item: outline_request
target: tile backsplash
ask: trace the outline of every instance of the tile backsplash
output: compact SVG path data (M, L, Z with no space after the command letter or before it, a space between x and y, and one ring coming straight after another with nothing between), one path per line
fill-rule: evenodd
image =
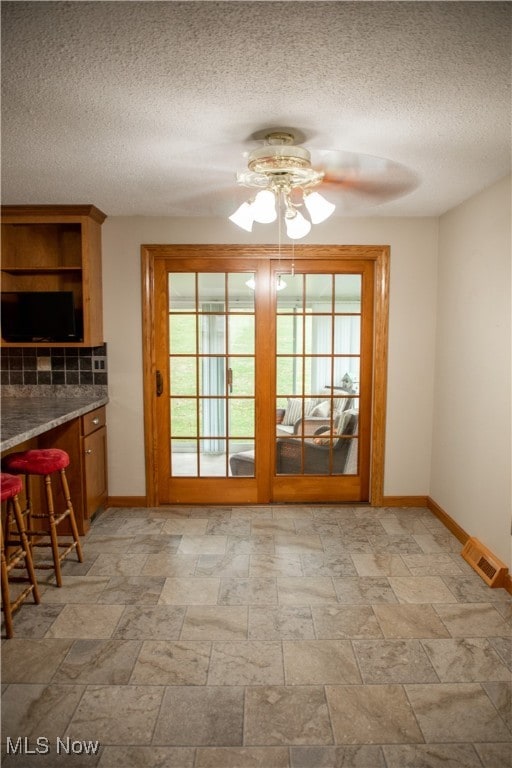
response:
M106 344L98 347L87 348L55 347L22 347L2 348L1 353L1 385L108 385L107 353Z

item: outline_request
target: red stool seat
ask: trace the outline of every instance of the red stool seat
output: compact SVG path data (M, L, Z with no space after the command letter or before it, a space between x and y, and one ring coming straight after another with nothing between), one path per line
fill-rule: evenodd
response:
M62 586L61 562L75 549L79 563L84 561L74 512L65 470L70 465L70 457L66 451L57 448L35 449L8 454L1 461L2 470L8 473L25 476L26 507L23 513L28 522L26 534L30 540L32 552L37 547L50 547L52 555L52 563L34 560L34 568L39 569L54 569L57 586ZM46 500L46 509L41 497L41 507L34 508L32 501L31 480L34 476L44 478L44 493ZM52 475L58 475L60 479L61 493L58 500L59 506L64 500L64 509L60 512L56 510L52 487ZM58 536L57 528L67 519L72 533L64 533L64 538Z
M22 490L22 481L20 477L2 472L1 477L1 500L2 502L10 498L17 496Z
M34 449L26 451L14 453L7 455L2 461L2 467L8 471L23 474L30 474L43 475L50 474L61 469L68 467L70 462L69 455L64 451L60 449Z

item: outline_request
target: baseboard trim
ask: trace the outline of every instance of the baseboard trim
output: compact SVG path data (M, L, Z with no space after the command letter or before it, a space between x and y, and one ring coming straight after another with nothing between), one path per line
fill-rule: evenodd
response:
M447 513L430 497L427 497L427 506L433 513L458 540L464 545L471 536Z
M447 513L430 497L427 497L427 506L432 512L459 541L464 545L470 537L468 533ZM510 594L512 594L512 577L508 572L503 581L499 586L503 588Z
M119 507L123 508L132 507L147 507L148 505L146 496L108 496L107 506L112 507Z
M382 502L382 506L391 507L428 507L428 496L414 496L398 495L396 496L383 496Z

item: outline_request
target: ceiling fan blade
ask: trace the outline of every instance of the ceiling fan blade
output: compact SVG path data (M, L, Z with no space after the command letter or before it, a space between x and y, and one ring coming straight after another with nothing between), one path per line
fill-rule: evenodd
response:
M369 155L346 152L338 150L317 150L312 152L312 163L314 168L324 173L324 180L322 186L325 191L331 190L340 193L346 201L355 204L378 204L392 200L410 193L418 186L419 181L416 175L406 167L394 161Z

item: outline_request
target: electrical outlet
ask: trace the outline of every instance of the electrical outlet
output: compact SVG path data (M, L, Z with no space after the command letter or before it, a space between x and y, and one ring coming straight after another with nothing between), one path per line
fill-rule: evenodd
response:
M52 371L51 364L51 357L45 356L46 357L37 357L37 371Z

